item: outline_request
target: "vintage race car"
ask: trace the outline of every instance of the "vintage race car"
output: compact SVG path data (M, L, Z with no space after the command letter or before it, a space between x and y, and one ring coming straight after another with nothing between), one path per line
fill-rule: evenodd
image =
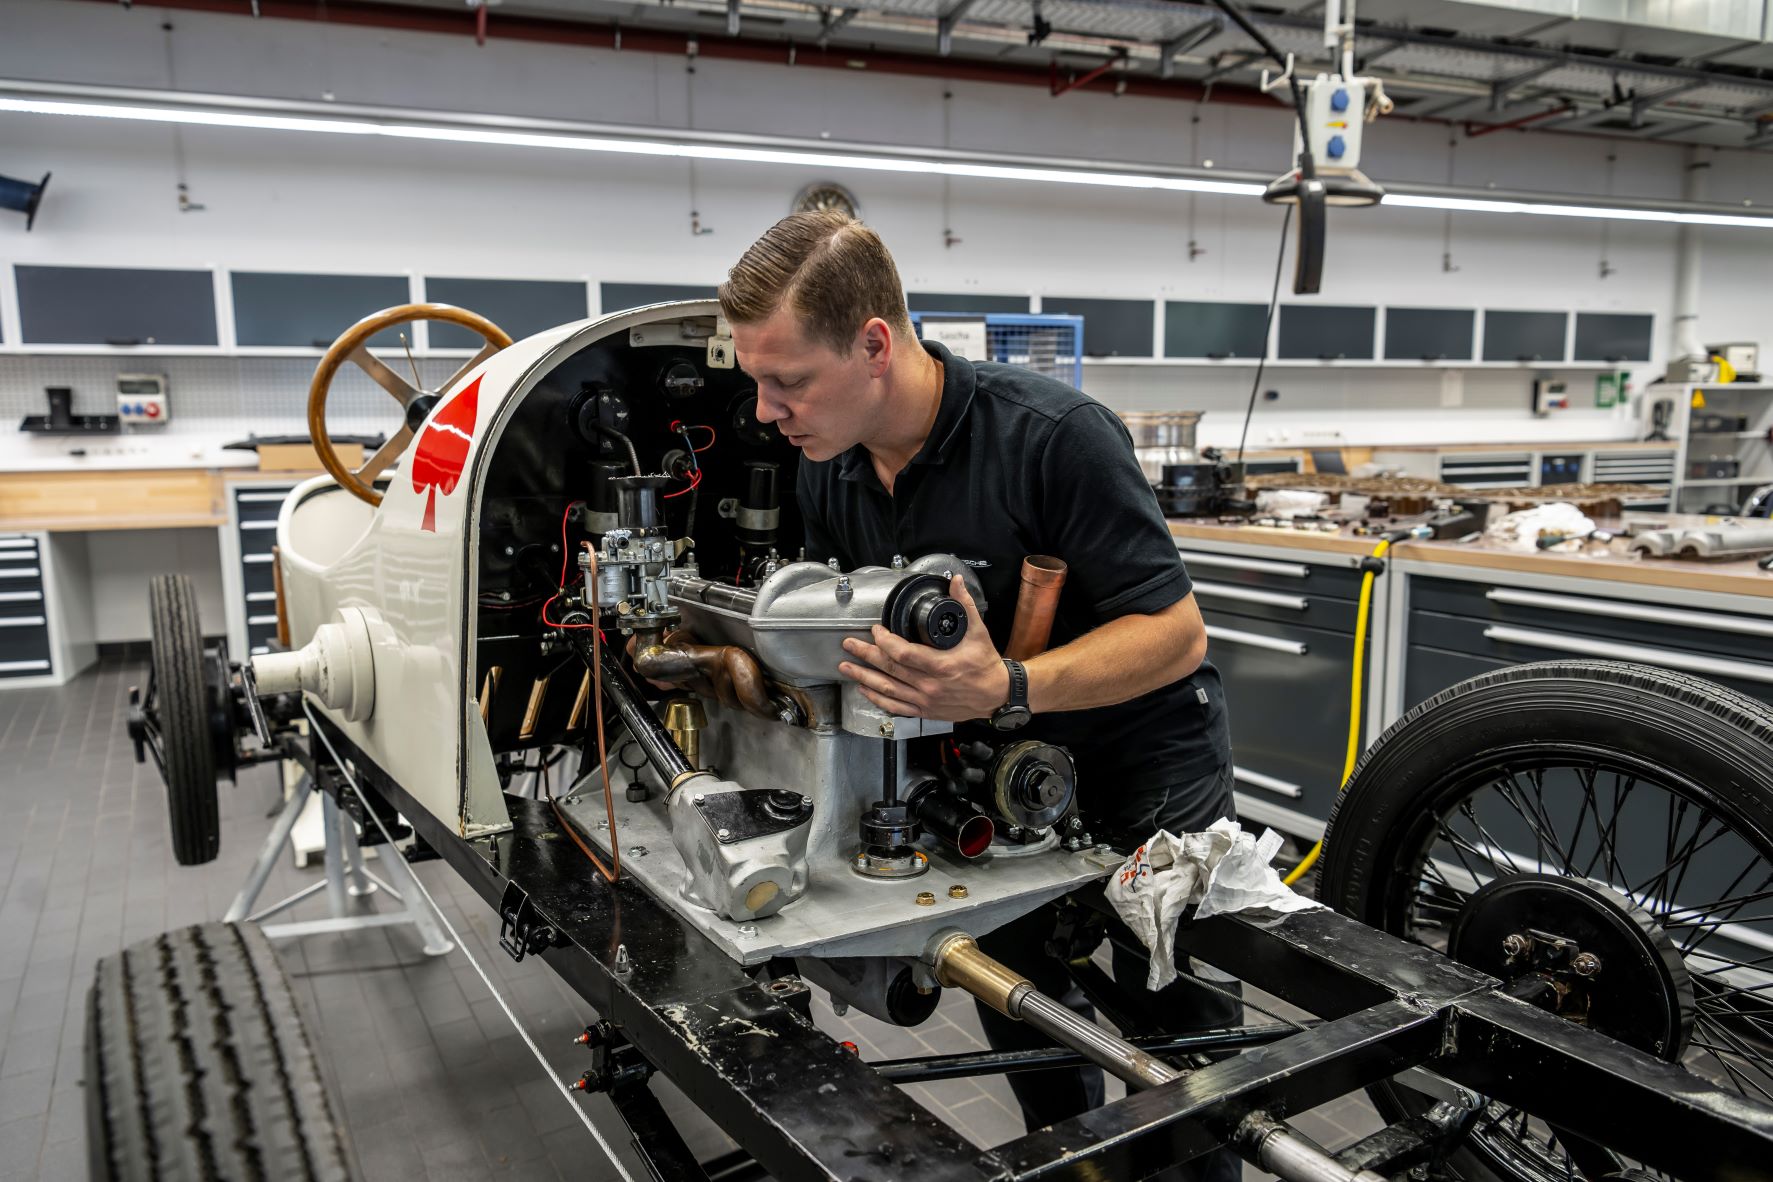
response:
M793 448L764 423L715 302L639 308L514 341L481 316L445 305L407 305L364 319L327 351L310 390L310 430L327 472L292 491L276 525L280 648L239 663L201 641L188 587L156 583L153 673L132 714L131 731L167 778L175 851L184 863L216 854L216 777L260 759L293 759L370 834L413 835L415 855L439 854L495 906L512 956L545 955L603 1014L585 1087L608 1090L670 1176L705 1176L659 1128L644 1078L664 1069L775 1176L819 1178L1141 1178L1223 1145L1287 1179L1603 1178L1643 1164L1695 1178L1749 1178L1773 1157L1773 1045L1764 997L1773 854L1773 712L1733 691L1654 670L1592 662L1501 668L1416 707L1369 750L1336 806L1316 890L1332 909L1182 920L1176 950L1285 998L1322 1019L1178 1035L1134 983L1116 984L1089 957L1103 939L1132 940L1104 900L1102 881L1130 852L1096 844L1079 814L1070 754L1035 740L959 741L948 724L884 714L836 672L844 639L883 626L910 644L950 647L972 626L950 583L968 569L951 554L912 554L853 571L802 560ZM891 1084L1088 1061L1103 1065L1141 1094L982 1153ZM808 983L884 1022L916 1026L953 987L1043 1031L1062 1049L862 1064L810 1024ZM1039 994L1023 975L980 954L973 938L1055 901L1052 948L1120 1036ZM426 316L472 327L487 344L434 392L411 385L367 348L376 332ZM342 365L358 365L401 404L400 428L354 471L327 440L326 396ZM1369 1085L1389 1127L1334 1158L1287 1128L1285 1114ZM1015 617L1014 636L1038 652L1062 561L1036 555L1019 602L978 604ZM1672 827L1640 874L1621 835L1656 822L1663 801ZM1724 934L1696 953L1695 921Z

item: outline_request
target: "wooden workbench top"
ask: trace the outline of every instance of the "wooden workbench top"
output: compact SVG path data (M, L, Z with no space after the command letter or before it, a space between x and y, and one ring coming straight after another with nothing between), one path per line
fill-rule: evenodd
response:
M302 481L315 472L267 472L252 468L170 468L166 469L0 472L0 531L39 531L60 532L201 527L217 527L228 521L228 487L247 481Z
M1753 559L1714 561L1642 558L1631 553L1621 539L1602 552L1591 546L1580 554L1522 553L1482 542L1414 541L1395 545L1389 553L1394 559L1476 568L1737 595L1773 597L1773 573L1760 570ZM1356 556L1370 553L1378 540L1347 533L1317 533L1248 525L1221 525L1206 521L1174 520L1169 523L1172 534L1180 539L1282 547L1310 553ZM1654 521L1699 526L1705 518L1654 515Z

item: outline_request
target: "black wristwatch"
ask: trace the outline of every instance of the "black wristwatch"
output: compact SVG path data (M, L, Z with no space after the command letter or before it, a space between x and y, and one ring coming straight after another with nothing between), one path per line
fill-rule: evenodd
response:
M1009 673L1010 687L1007 701L992 713L990 720L992 726L1003 731L1013 731L1025 725L1032 717L1028 704L1028 680L1026 670L1022 663L1005 657L1004 664Z

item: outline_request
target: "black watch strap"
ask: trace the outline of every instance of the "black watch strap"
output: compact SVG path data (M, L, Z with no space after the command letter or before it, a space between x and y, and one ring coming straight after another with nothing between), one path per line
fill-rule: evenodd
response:
M1024 665L1019 661L1009 658L1004 658L1004 663L1009 674L1010 687L1005 706L1027 710L1028 702L1028 677Z

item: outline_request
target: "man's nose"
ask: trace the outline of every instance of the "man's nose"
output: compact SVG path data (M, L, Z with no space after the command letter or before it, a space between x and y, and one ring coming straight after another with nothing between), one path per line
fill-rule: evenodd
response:
M787 417L786 410L771 403L769 399L760 393L757 401L756 418L761 423L768 424L776 422Z

